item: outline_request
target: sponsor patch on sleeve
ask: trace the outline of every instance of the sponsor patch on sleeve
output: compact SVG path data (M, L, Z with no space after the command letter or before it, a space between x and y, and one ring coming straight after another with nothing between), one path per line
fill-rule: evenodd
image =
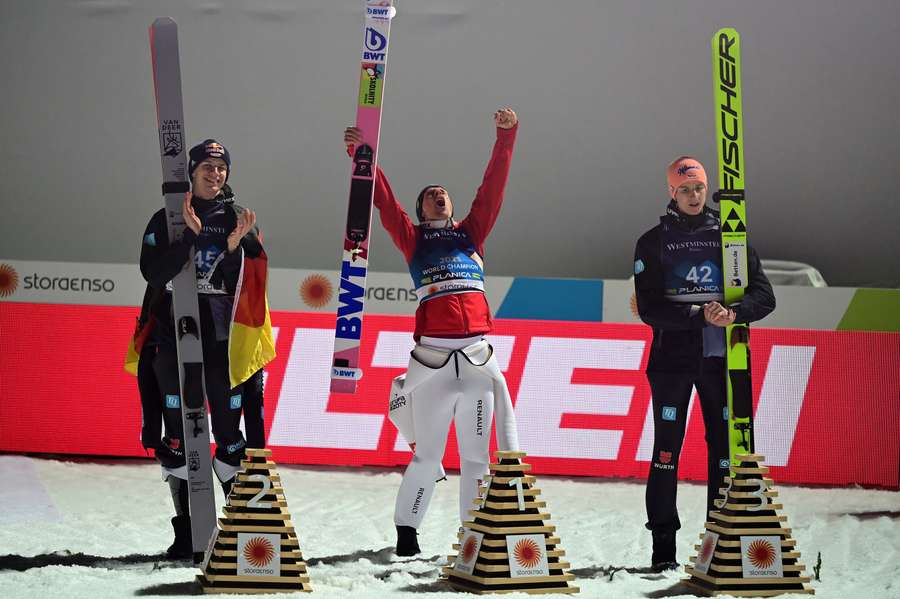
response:
M645 267L643 262L640 258L634 262L634 273L635 275L639 274L644 271Z

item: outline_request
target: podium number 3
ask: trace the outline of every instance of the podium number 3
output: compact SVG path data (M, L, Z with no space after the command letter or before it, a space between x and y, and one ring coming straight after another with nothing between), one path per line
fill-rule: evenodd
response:
M767 486L764 480L760 478L753 481L757 483L757 489L749 493L751 495L759 500L759 505L747 506L747 511L759 511L765 508L768 502L765 493Z

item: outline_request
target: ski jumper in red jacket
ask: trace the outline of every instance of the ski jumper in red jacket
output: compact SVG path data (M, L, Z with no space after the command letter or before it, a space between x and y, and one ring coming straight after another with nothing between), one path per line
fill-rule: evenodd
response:
M460 463L459 507L461 520L466 520L488 468L491 425L495 409L498 447L504 450L519 450L512 403L492 347L482 337L493 329L490 311L484 292L483 245L494 225L502 205L517 131L517 118L512 110L502 110L495 114L497 129L492 154L468 216L458 223L452 219L452 203L445 189L439 186L428 186L420 193L416 211L421 224L414 224L396 198L383 171L376 170L374 200L383 225L407 261L419 301L414 337L417 344L411 355L407 373L394 380L390 417L415 451L398 493L394 519L398 532L397 555L412 555L419 552L415 530L420 526L429 504L441 466L451 420L456 424Z
M517 129L518 125L510 129L497 128L497 138L481 185L476 194L469 214L461 221L440 222L436 228L433 222L416 225L398 202L383 171L378 167L375 182L374 204L379 210L381 222L408 263L412 262L422 244L428 244L424 235L440 227L448 227L465 236L474 249L476 262L483 262L485 240L492 229L500 212L512 157ZM483 291L473 287L436 293L421 300L416 312L416 324L414 336L417 341L423 336L445 338L467 338L488 333L493 329L490 309Z

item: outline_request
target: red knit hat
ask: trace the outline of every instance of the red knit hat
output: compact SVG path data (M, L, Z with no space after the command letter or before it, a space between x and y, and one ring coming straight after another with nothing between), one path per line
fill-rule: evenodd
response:
M703 183L708 186L707 176L703 165L697 160L689 156L680 156L671 163L667 169L667 178L669 189L670 197L674 199L675 193L679 186L689 181L698 181Z

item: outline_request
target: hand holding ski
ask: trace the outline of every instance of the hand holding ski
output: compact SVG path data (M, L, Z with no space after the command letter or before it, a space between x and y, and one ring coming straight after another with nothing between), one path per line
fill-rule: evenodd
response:
M186 227L192 231L195 235L199 235L202 227L202 223L191 205L192 193L189 191L186 192L182 210L183 219Z
M345 129L344 136L344 142L347 148L348 155L352 157L355 148L363 143L362 131L358 127L350 126Z
M713 301L704 305L704 316L706 321L714 326L725 327L733 324L736 315L733 310L724 307L718 302Z

